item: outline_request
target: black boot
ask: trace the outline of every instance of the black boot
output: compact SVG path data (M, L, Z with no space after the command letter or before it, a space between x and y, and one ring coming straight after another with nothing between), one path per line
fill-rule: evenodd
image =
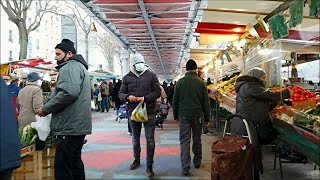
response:
M130 170L133 170L140 166L140 159L135 159L134 161L130 166Z
M154 174L152 166L148 166L146 172L148 177L153 177L154 175Z

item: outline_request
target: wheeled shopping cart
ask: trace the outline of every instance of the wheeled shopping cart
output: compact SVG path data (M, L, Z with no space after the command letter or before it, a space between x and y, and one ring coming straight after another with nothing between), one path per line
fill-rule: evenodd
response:
M223 137L212 144L212 154L211 177L212 180L220 180L225 179L236 180L240 179L253 180L252 166L253 168L253 149L251 136L248 124L246 120L242 117L238 115L233 115L226 119L223 135ZM234 135L230 132L226 132L228 128L227 126L230 125L230 120L233 118L237 118L237 120L242 120L246 127L247 135L240 136L238 135Z

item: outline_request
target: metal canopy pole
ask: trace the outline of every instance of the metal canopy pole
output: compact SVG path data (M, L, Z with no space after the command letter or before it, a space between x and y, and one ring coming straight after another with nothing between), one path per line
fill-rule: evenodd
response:
M138 0L138 1L142 14L143 17L147 26L149 33L152 39L152 41L156 50L158 57L160 61L161 65L163 69L164 75L165 73L166 78L168 78L168 76L165 70L162 59L160 53L155 37L154 32L151 25L148 14L147 13L144 2L142 1L144 0Z

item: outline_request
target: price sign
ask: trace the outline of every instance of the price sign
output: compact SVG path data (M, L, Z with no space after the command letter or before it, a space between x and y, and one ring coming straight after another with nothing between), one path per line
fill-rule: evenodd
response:
M289 8L290 15L289 28L294 27L295 27L300 24L302 23L303 15L304 0L295 0L290 3L290 10Z
M270 18L269 23L268 21L271 31L272 35L274 40L277 40L288 35L289 34L287 24L286 26L286 21L284 16L279 14Z

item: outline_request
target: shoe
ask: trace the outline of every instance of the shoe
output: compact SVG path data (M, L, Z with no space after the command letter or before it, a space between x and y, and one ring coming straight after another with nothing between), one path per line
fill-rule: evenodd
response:
M198 169L201 167L201 164L194 164L194 166L197 170Z
M140 160L139 159L135 159L134 161L130 166L130 170L133 170L139 167L140 165Z
M190 174L189 170L183 170L182 173L183 176L191 176L191 172Z
M146 172L148 177L153 177L154 176L154 172L153 171L152 166L148 166Z

